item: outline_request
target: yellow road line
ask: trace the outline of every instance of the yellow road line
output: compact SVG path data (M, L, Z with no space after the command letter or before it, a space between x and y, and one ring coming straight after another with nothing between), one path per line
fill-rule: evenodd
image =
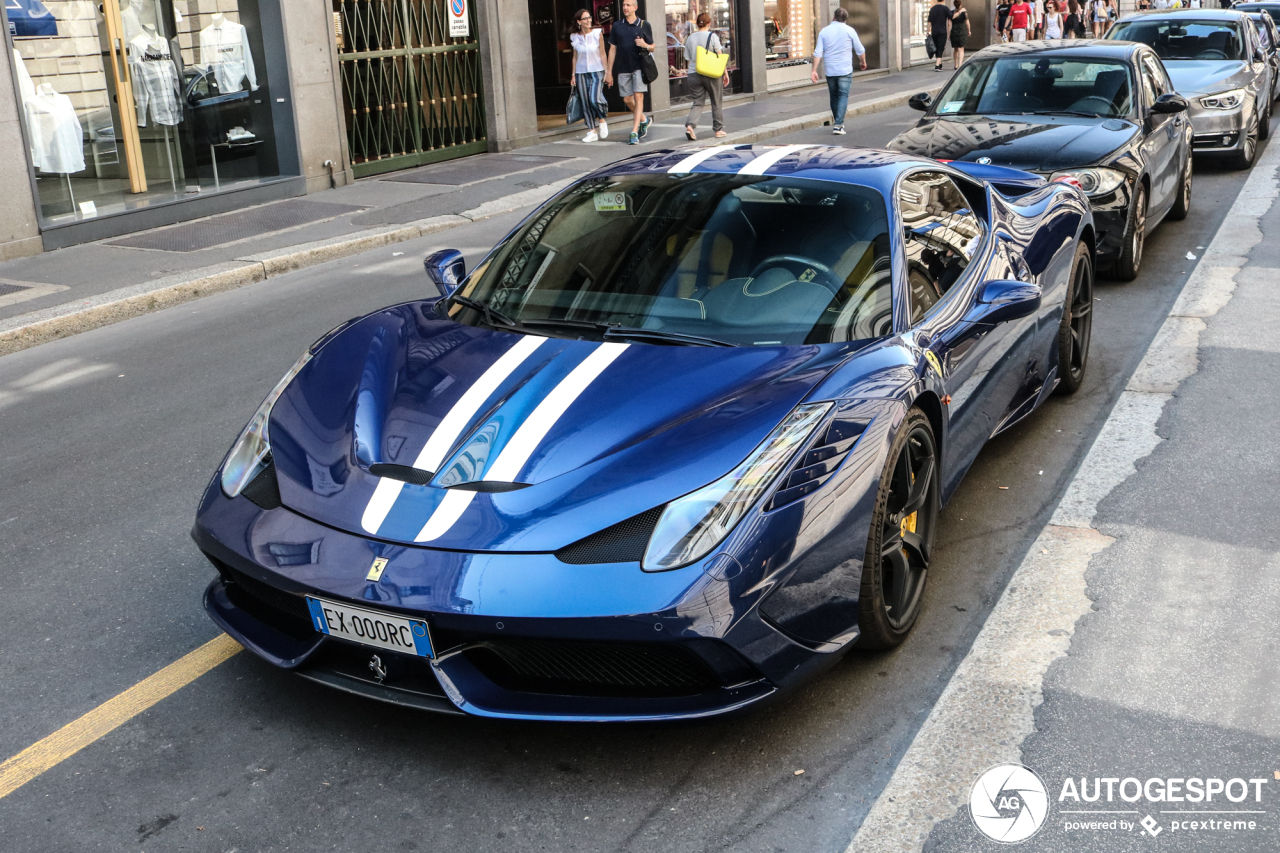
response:
M241 646L225 633L131 687L48 736L0 764L0 799L6 796L206 673L242 650Z

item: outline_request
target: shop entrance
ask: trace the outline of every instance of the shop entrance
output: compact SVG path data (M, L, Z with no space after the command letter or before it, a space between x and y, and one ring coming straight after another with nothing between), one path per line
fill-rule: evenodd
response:
M482 93L482 79L475 0L332 0L350 155L357 178L487 151L487 129Z

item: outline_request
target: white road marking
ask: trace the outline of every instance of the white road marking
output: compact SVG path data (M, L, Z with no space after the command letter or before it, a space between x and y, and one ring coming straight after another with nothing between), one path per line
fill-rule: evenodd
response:
M563 379L538 405L517 430L483 478L489 481L512 482L541 441L567 409L604 370L631 345L620 343L602 343ZM454 489L450 491L415 538L416 542L432 541L445 534L460 517L475 496L475 492Z
M818 146L814 144L794 144L772 149L757 157L737 172L741 175L763 175L771 168L783 159L798 151Z
M1034 711L1041 701L1044 674L1055 659L1067 653L1077 620L1091 611L1084 575L1093 556L1114 541L1091 527L1100 501L1137 470L1134 464L1161 444L1155 425L1180 382L1197 371L1200 333L1205 327L1204 318L1214 315L1229 301L1250 250L1261 242L1260 218L1268 212L1280 188L1276 175L1280 160L1280 146L1269 146L1257 163L1132 378L1128 382L1050 520L1010 580L1005 591L849 845L847 853L902 853L920 850L936 823L954 815L976 777L993 764L1021 761L1021 743L1034 729Z
M429 438L413 465L417 469L436 472L449 450L480 408L503 381L539 347L549 339L539 336L525 335L481 375L448 412ZM362 526L367 532L376 533L390 511L405 485L402 481L381 477L362 517Z

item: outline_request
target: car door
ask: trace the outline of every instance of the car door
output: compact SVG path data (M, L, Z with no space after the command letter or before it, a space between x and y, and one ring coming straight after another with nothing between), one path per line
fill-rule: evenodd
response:
M937 373L944 392L950 399L942 485L945 494L955 485L1015 400L1024 372L1036 320L995 325L967 323L964 318L975 304L982 283L993 278L1016 278L1015 263L1000 235L993 235L955 182L944 172L924 170L911 173L899 182L897 199L904 236L906 293L904 299L909 330L904 337L920 352L920 370ZM970 191L982 193L976 184Z
M1148 202L1148 218L1150 222L1162 216L1174 202L1183 163L1180 153L1180 139L1183 135L1183 126L1186 120L1182 113L1161 114L1151 111L1155 101L1160 95L1173 91L1155 55L1143 50L1138 62L1143 91L1140 102L1143 118L1144 137L1142 146L1151 184L1151 196Z

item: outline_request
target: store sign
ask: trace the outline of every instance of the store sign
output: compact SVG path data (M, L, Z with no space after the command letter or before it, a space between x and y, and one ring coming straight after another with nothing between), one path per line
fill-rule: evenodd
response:
M449 37L469 37L469 22L467 6L467 0L449 0Z

